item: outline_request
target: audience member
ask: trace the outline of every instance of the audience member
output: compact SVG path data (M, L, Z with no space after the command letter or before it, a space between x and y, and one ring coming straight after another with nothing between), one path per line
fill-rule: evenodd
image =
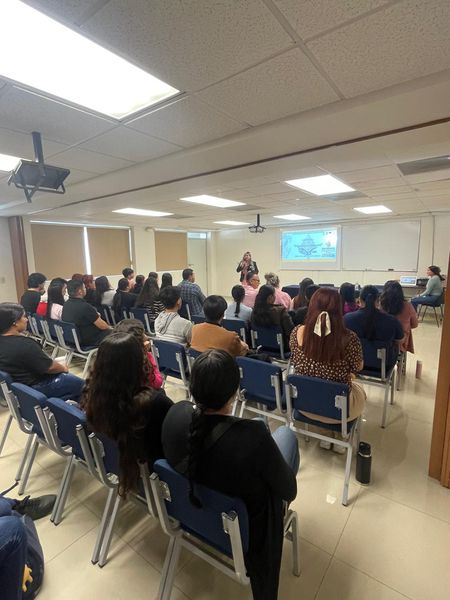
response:
M308 303L305 294L307 287L315 284L311 278L304 278L299 284L299 290L297 295L292 299L290 308L293 310L297 310L299 308L306 307Z
M83 275L79 273L74 273L71 278L73 280L81 280L83 279Z
M248 273L254 273L258 274L259 272L256 262L252 260L251 252L247 251L243 256L242 260L240 261L236 270L239 274L240 271L240 281L241 283L245 280Z
M61 278L56 278L51 281L47 291L47 298L46 313L45 315L47 319L62 320L62 312L65 301L65 295L67 291L67 281Z
M237 333L224 329L221 325L227 305L225 300L222 296L214 295L206 297L203 307L206 320L204 323L194 325L192 329L192 334L191 347L195 350L202 352L209 349L221 349L226 351L233 356L242 356L247 354L249 349L247 344L240 339Z
M354 374L362 370L363 366L363 356L361 344L356 334L347 328L343 318L341 300L338 292L330 288L320 288L313 295L310 301L305 326L297 326L292 332L290 340L291 360L295 373L343 383L350 386L350 403L348 420L352 420L358 417L363 411L366 395L362 386L353 380ZM336 423L340 421L305 412L307 417L326 423ZM329 448L330 444L323 442L320 447ZM339 445L334 448L339 453Z
M379 292L375 286L367 285L363 287L360 296L360 304L361 308L356 312L348 313L344 318L345 324L347 328L355 332L361 340L387 342L386 366L389 370L397 360L399 349L398 345L402 340L404 335L402 326L398 319L379 310Z
M149 272L148 277L149 278L153 278L154 280L155 278L157 285L158 283L159 276L157 272ZM159 285L158 286L159 288Z
M145 276L143 275L137 275L135 279L135 283L134 287L132 291L135 295L139 295L139 294L142 290L145 280Z
M111 307L115 293L107 277L105 276L100 276L95 279L95 304L98 309L102 306L107 306Z
M347 282L341 284L339 291L341 297L343 308L343 315L359 310L359 306L356 301L355 294L355 285Z
M173 281L172 276L170 273L167 272L162 274L161 284L160 291L166 287L168 286L172 286L173 285Z
M85 274L82 278L86 290L85 301L90 304L94 306L96 305L96 286L93 275Z
M160 312L164 311L164 306L159 298L159 289L157 279L150 275L145 282L143 288L135 302L135 306L141 308L145 308L148 314L150 322L153 323Z
M26 329L28 320L22 305L9 303L0 303L0 370L4 371L10 375L13 381L30 386L49 397L77 400L80 396L84 383L83 379L69 373L67 367L60 362L52 360L42 349L36 341L28 337L21 335Z
M162 440L165 456L173 468L188 477L190 488L189 499L194 506L202 506L196 494L196 484L203 484L215 490L243 500L247 508L249 519L249 548L244 558L252 589L254 600L275 600L278 596L278 585L284 534L283 517L286 504L296 497L296 476L299 465L298 443L295 434L286 426L278 427L272 435L262 420L247 420L231 416L233 402L239 388L240 378L238 366L229 354L223 351L211 350L198 357L194 363L190 383L190 390L196 406L186 401L177 403L169 411L162 427Z
M291 299L290 295L286 292L280 290L280 281L279 276L272 272L270 272L265 274L266 284L272 286L275 290L275 304L280 304L284 306L288 311L291 304Z
M134 278L134 271L132 268L128 267L126 269L125 267L122 271L123 278L124 278L128 279L131 283L131 286Z
M193 270L189 268L185 268L182 273L182 281L179 285L183 303L188 305L190 310L191 315L203 315L203 304L205 301L205 297L199 285L195 284L195 274Z
M164 457L161 440L161 430L163 421L172 403L163 390L157 391L149 387L149 364L142 344L130 333L118 332L113 333L100 344L94 366L86 383L86 387L82 400L82 406L85 410L88 421L93 430L106 435L117 442L120 456L119 494L125 497L128 491L137 489L139 474L138 461L147 461L151 472L155 460Z
M28 276L27 283L27 290L22 295L20 302L26 312L30 314L35 314L44 290L44 285L47 277L41 273L33 273Z
M425 302L436 301L436 298L441 296L443 291L443 282L445 278L441 274L441 269L437 266L433 265L428 267L427 271L427 275L429 278L425 291L421 294L411 299L411 303L417 312L417 306Z
M285 307L279 304L274 304L275 300L275 290L273 286L269 285L262 285L256 297L251 317L251 324L260 327L267 327L280 326L282 331L284 348L287 349L289 346L289 337L294 327L292 320Z
M130 280L126 278L121 278L118 283L118 287L113 299L112 306L115 316L117 322L124 318L123 311L125 309L132 308L135 304L137 298L136 294L130 292L131 285Z
M61 296L57 293L57 303L61 305L61 309L65 299L66 287L67 281L62 278L58 277L53 279L52 279L46 292L44 292L36 310L36 314L42 317L50 317L47 313L49 298L49 294L52 293L50 289L52 287L56 287L62 290L62 303L61 300Z
M305 289L304 296L307 303L306 305L299 308L294 312L292 316L292 320L295 326L304 324L306 319L307 314L309 305L311 298L316 291L320 289L319 285L312 284L314 285L310 285Z
M157 317L154 324L156 336L167 340L185 344L190 344L192 336L192 329L193 325L191 321L185 319L178 314L182 303L180 289L174 286L167 286L161 289L159 298L165 308Z
M159 369L151 350L150 340L146 334L144 326L142 322L136 319L124 319L114 327L114 332L120 332L129 333L135 336L138 341L142 344L147 356L150 368L149 371L149 386L154 389L159 390L163 385L164 379Z
M103 339L111 333L110 327L100 316L96 309L85 301L84 298L86 292L82 280L70 280L67 285L69 299L65 302L62 313L62 320L76 325L79 331L81 344L88 346L98 346Z
M254 272L249 271L246 276L243 285L245 291L245 295L242 303L249 308L253 308L258 291L259 286L260 282L260 278L258 274Z
M404 338L400 343L400 350L404 352L408 351L414 353L412 330L418 327L418 318L413 306L405 300L403 289L398 281L390 280L385 283L383 292L380 299L381 307L384 312L397 318L400 322L402 326L404 334Z
M245 296L245 288L241 285L236 285L232 288L231 292L234 302L229 305L228 306L225 312L225 319L239 319L245 321L246 324L249 325L252 312L252 309L247 306L243 303Z

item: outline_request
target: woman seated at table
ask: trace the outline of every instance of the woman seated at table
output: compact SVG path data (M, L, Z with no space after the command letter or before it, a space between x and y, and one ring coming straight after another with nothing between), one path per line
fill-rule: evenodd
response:
M403 289L399 282L394 280L390 280L385 283L383 292L381 296L381 307L384 312L397 318L403 327L404 337L400 343L400 349L403 353L407 351L414 353L413 339L411 330L418 327L418 319L417 314L412 305L404 299Z
M305 325L296 327L292 332L290 340L291 360L295 373L308 376L344 383L350 387L349 420L357 418L363 411L366 395L362 386L354 381L354 375L363 369L363 356L361 344L356 334L345 327L343 318L341 299L338 292L329 288L319 288L312 297L309 306ZM326 423L337 423L341 421L304 412L307 417ZM321 443L321 447L331 447L326 443Z
M299 288L298 293L291 301L290 306L291 310L296 310L302 307L307 306L307 302L305 294L306 289L311 285L315 285L312 279L307 277L302 280L299 284Z
M251 324L260 327L267 327L280 326L282 330L284 347L287 350L289 346L289 337L294 326L291 318L285 307L278 304L274 304L275 300L275 289L269 285L262 285L256 297L251 319Z
M191 503L195 506L201 505L196 493L196 482L228 495L241 498L246 506L249 518L249 549L244 557L251 584L254 600L277 600L277 596L283 539L283 513L285 502L291 502L296 496L296 475L299 465L298 444L294 433L285 426L279 427L272 435L262 420L240 419L230 415L240 380L239 369L233 357L223 350L209 350L200 355L194 362L190 382L190 389L195 405L187 401L178 402L169 411L163 425L162 440L165 456L172 467L189 478Z

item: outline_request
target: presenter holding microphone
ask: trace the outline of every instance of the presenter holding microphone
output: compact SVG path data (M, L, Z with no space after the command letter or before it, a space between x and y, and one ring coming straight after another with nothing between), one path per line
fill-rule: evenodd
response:
M256 262L252 261L251 252L247 251L238 265L236 271L241 273L240 278L240 282L244 281L247 274L250 272L258 274L259 272Z

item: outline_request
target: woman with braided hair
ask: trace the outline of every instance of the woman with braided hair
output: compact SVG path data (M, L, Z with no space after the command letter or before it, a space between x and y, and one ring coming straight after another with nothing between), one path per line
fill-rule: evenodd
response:
M247 420L231 416L233 402L239 386L240 376L237 364L231 355L222 350L208 350L200 355L193 364L189 389L195 402L195 408L189 401L179 402L170 409L163 424L162 439L164 453L171 466L190 479L190 501L198 507L200 502L196 495L195 484L200 483L226 494L241 498L245 503L248 511L250 539L245 561L255 600L275 600L277 596L283 537L283 510L285 503L294 500L297 491L296 476L299 465L298 444L294 433L287 427L279 427L272 435L262 420Z

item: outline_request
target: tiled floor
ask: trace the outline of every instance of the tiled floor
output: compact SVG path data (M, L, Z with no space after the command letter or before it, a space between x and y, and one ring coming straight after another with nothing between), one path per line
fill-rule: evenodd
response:
M285 544L279 598L285 600L399 600L406 598L417 600L448 600L450 587L450 493L427 475L440 331L430 319L415 332L417 355L409 358L406 388L397 394L396 404L390 410L388 427L383 431L379 426L381 415L381 390L369 388L361 439L371 443L373 450L372 485L363 488L353 478L350 488L350 504L346 508L340 504L343 476L343 457L319 448L316 442L300 442L302 459L298 482L298 497L294 503L300 518L302 575L297 579L290 572L291 544ZM39 598L43 600L89 600L103 597L109 600L150 600L155 597L167 542L157 522L147 517L136 507L125 504L120 513L108 564L102 569L91 565L90 557L105 496L104 490L84 473L77 473L71 490L65 518L57 528L45 519L37 523L47 562L44 586ZM182 553L172 600L251 599L250 592L188 553ZM34 495L56 491L63 469L62 459L40 449L27 492ZM13 428L0 461L0 490L11 484L24 443L23 434ZM423 375L421 381L414 378L416 358L423 361ZM168 385L167 390L174 400L180 398L180 390ZM5 414L2 408L0 422L4 422Z

